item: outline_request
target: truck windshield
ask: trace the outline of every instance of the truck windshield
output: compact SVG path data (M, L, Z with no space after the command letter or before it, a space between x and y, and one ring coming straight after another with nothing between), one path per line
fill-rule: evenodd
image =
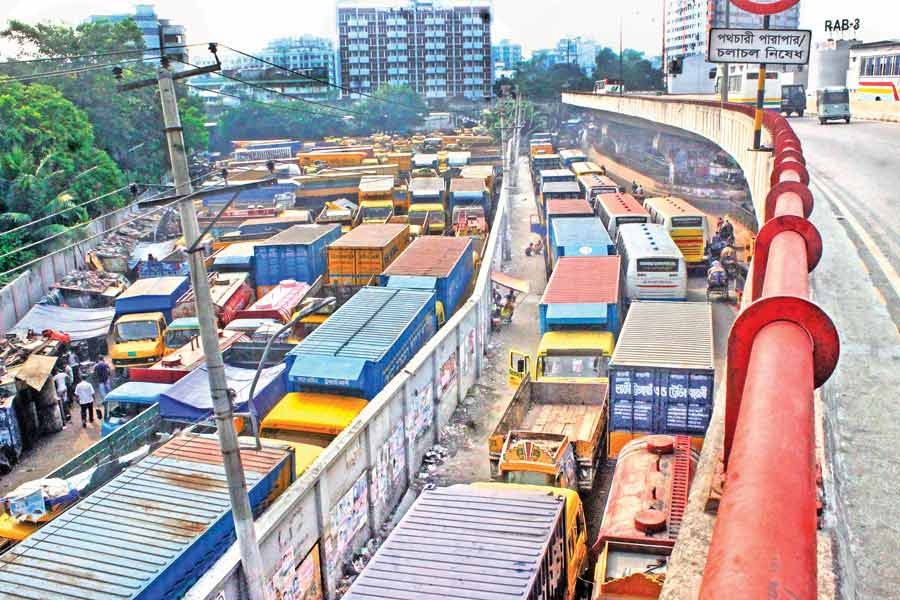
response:
M550 474L537 472L525 471L508 471L504 473L506 483L545 486L553 486L557 484L554 476Z
M154 321L129 321L131 322L119 323L116 326L116 342L124 342L144 340L155 340L159 335L158 324Z
M200 333L195 329L176 329L174 330L166 330L164 341L166 347L170 349L177 349L182 347L188 343Z
M586 356L575 355L573 356L561 355L543 357L543 375L547 377L591 378L607 377L609 357L604 355Z
M409 218L410 224L422 226L425 222L427 214L429 223L432 225L439 224L443 224L445 220L443 212L437 211L411 211L409 214Z
M846 91L827 91L823 93L822 102L826 104L848 104L849 102L848 92Z
M107 422L116 425L121 425L139 414L148 407L148 405L130 402L120 402L113 400L105 400L106 413L105 418Z
M391 216L392 209L388 207L366 207L364 209L363 216L365 220L386 220Z

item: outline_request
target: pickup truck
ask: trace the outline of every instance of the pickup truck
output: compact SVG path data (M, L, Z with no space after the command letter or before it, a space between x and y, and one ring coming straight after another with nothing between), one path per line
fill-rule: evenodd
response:
M530 374L526 373L506 410L488 440L491 472L492 477L506 482L564 487L578 491L588 492L592 490L597 469L603 453L604 435L607 418L608 382L567 383L532 381Z

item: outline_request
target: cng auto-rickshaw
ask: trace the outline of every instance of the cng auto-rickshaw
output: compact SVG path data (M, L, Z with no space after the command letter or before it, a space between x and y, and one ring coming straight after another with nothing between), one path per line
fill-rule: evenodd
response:
M843 120L849 124L851 117L849 103L849 92L847 88L842 86L830 86L817 90L817 111L820 124L824 125L828 120Z

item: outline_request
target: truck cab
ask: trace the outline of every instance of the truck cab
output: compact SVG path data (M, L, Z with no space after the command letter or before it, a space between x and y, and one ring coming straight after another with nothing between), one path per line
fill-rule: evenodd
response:
M164 355L166 356L178 350L200 334L199 327L199 320L195 317L184 317L173 320L166 328L164 335Z
M799 117L803 117L806 106L806 96L805 87L801 84L793 84L791 85L782 85L781 90L781 103L780 110L788 116L795 112Z
M434 203L418 203L410 205L408 215L411 235L415 237L422 235L443 235L446 228L446 215L442 204Z
M593 331L573 330L571 331L549 331L543 335L539 344L533 375L535 381L543 381L561 383L593 383L608 382L608 364L615 345L614 335L607 331ZM510 356L510 382L517 385L530 370L533 357L518 351L511 351Z
M150 365L158 361L165 353L164 333L166 329L166 319L164 314L160 312L123 314L115 322L110 333L109 350L114 367L118 369L125 369L132 366L139 366Z
M568 436L564 434L523 430L514 430L507 434L499 459L499 475L502 480L508 483L542 485L565 488L578 491L578 480L577 465L573 446Z
M393 200L385 200L362 200L359 211L359 222L369 224L373 223L378 224L387 223L394 214L394 205Z
M260 436L267 438L296 443L310 444L324 448L352 421L367 404L366 399L325 393L303 392L293 392L285 395L269 412L260 424Z

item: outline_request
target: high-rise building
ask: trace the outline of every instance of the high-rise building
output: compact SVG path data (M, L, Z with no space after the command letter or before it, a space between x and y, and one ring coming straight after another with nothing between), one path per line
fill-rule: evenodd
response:
M502 39L497 45L492 46L492 59L494 66L506 70L511 70L516 68L522 60L522 46L519 44L515 44L506 39Z
M683 58L682 74L667 77L669 93L711 93L715 92L717 65L706 61L709 27L723 27L742 28L762 28L762 16L748 13L731 4L730 0L664 0L664 44L663 67L667 68L673 58ZM770 28L779 29L796 29L799 24L799 4L790 9L771 17Z
M191 83L204 99L209 108L239 104L240 100L216 92L223 92L256 100L286 100L283 94L306 99L323 100L335 97L339 94L339 72L333 42L328 39L305 35L300 37L284 38L273 40L263 49L247 56L220 49L218 55L222 65L222 73L254 84L260 87L249 87L242 83L224 78L214 73L195 77ZM215 61L211 54L205 53L191 62L199 66L211 64Z
M594 69L596 62L596 57L600 48L597 43L591 40L584 39L580 37L570 38L561 38L557 44L556 53L559 62L573 64L577 65L587 76L590 76Z
M137 4L134 13L129 13L105 15L93 15L88 18L88 22L92 23L107 22L121 22L132 18L141 32L145 47L158 53L160 46L160 28L162 34L163 42L167 49L167 54L188 60L188 49L176 46L187 46L185 26L172 23L169 19L159 19L153 4ZM147 52L147 60L153 60L153 53Z
M381 6L358 0L338 0L337 16L341 80L344 86L354 91L371 92L381 85L407 85L427 99L441 99L459 97L479 99L492 96L491 4L489 0L411 0L403 5L382 0Z

